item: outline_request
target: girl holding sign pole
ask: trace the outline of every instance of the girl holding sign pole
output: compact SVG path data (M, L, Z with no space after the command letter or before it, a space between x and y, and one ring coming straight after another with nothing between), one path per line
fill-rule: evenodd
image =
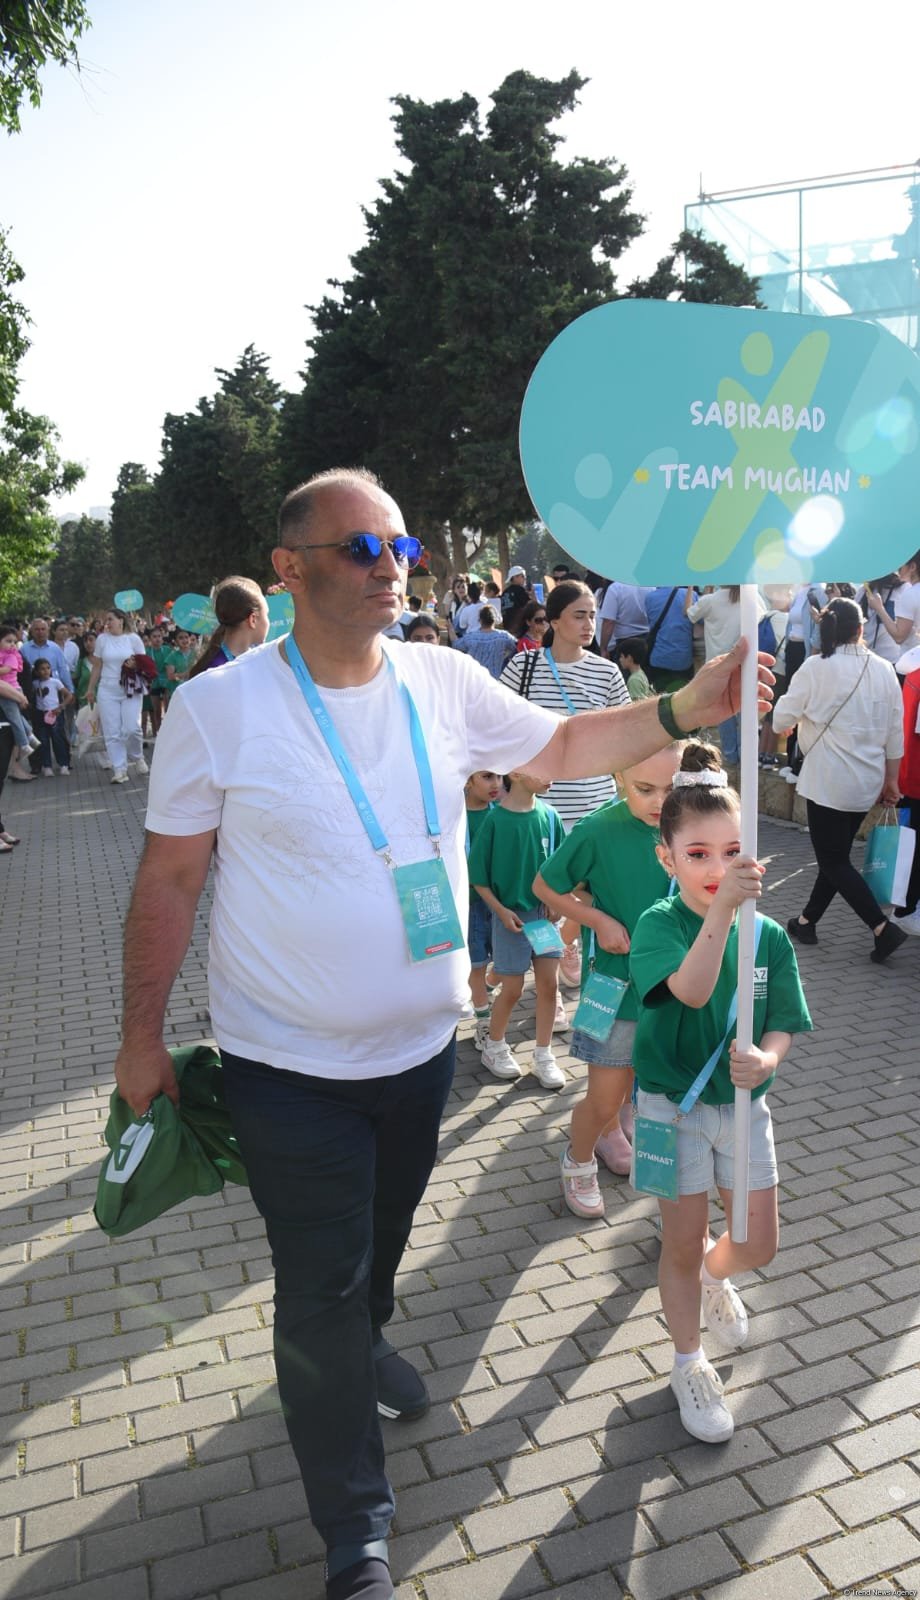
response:
M658 1286L675 1353L670 1381L687 1431L707 1443L729 1439L734 1422L723 1400L723 1384L700 1346L701 1311L711 1341L720 1351L741 1348L748 1335L747 1315L730 1275L768 1264L778 1245L777 1171L766 1091L796 1032L812 1029L791 942L779 925L759 916L754 972L753 1042L750 1050L739 1050L733 1034L738 976L738 908L761 894L762 865L740 852L740 797L729 787L714 747L691 743L661 811L659 860L677 880L678 894L653 906L640 918L631 942L630 975L641 1005L633 1055L638 1088L634 1143L634 1186L657 1195L663 1224ZM751 1146L747 1243L737 1244L730 1237L734 1175L734 1104L736 1087L751 1090ZM716 1242L709 1236L709 1191L716 1182L729 1225Z

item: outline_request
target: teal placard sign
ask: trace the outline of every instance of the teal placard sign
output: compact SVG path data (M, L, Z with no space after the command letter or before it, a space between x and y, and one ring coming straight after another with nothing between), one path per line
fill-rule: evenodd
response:
M918 548L917 509L920 499L920 360L883 328L859 321L645 300L611 302L576 319L545 351L528 384L521 417L521 457L527 485L537 511L559 543L585 566L623 581L649 585L800 582L812 577L857 580L898 567Z
M210 601L207 597L191 593L185 593L177 598L172 609L172 619L176 626L192 633L206 635L214 631L218 623Z
M144 602L142 593L136 589L128 589L117 592L114 597L114 603L117 608L127 612L139 612L143 606Z
M294 618L294 607L291 595L287 592L267 595L267 601L269 620L269 628L266 641L271 641L290 632L293 628Z

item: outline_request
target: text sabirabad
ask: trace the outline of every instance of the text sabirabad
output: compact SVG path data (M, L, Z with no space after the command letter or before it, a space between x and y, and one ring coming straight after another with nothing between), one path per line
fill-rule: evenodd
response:
M824 429L826 413L819 407L796 407L791 404L761 406L753 402L731 401L706 403L695 399L689 407L692 426L789 433L808 431L816 435ZM850 489L850 470L832 471L793 465L780 469L747 464L744 469L743 488L780 493L844 493ZM683 462L660 463L658 469L664 476L666 490L675 487L679 490L716 489L722 484L735 488L735 470L733 466L699 465Z

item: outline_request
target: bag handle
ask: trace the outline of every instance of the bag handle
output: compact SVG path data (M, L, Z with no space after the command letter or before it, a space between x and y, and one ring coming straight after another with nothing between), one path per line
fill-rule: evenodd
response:
M649 631L647 639L648 657L650 665L652 655L658 635L670 608L678 592L678 588L674 586L671 590L667 600L661 612Z

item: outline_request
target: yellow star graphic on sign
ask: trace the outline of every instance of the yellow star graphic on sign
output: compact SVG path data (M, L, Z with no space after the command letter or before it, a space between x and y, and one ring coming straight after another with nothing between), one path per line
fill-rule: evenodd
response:
M863 474L858 479L858 486L861 490L870 487L872 480L870 476Z
M637 468L634 473L634 480L638 483L648 483L650 475L648 470L644 468Z

